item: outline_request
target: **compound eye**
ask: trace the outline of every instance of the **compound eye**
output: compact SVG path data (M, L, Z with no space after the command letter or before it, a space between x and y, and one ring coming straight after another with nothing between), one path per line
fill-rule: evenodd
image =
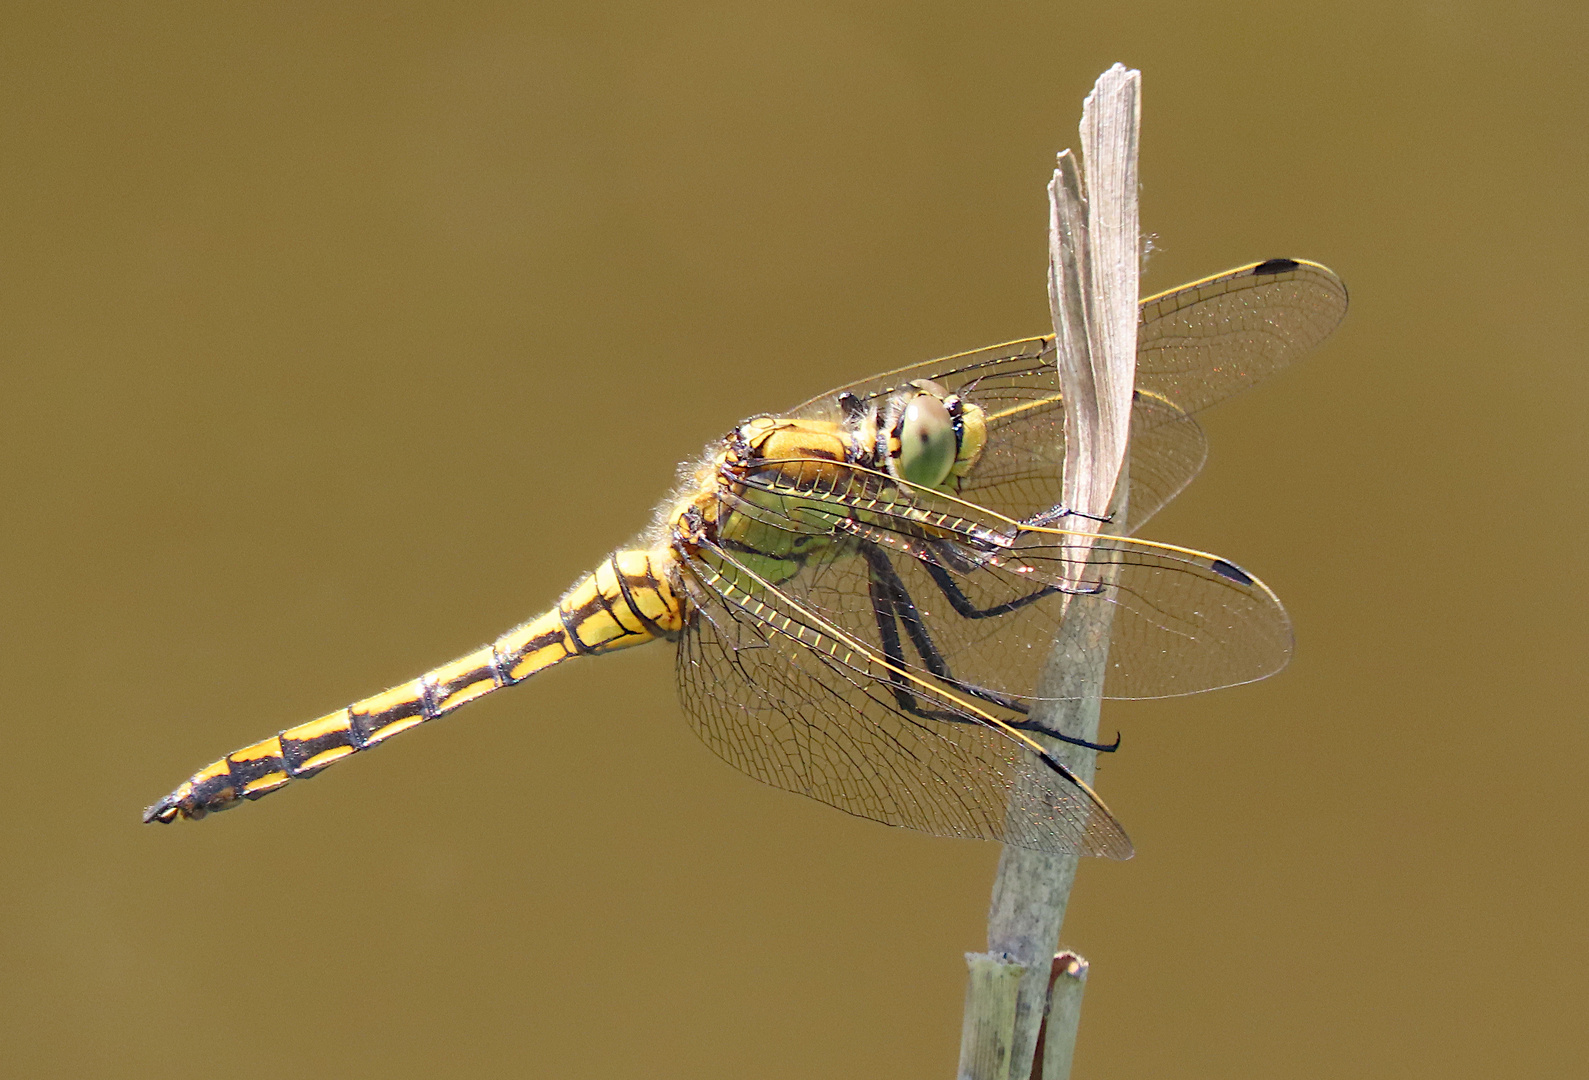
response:
M919 394L907 404L900 418L898 471L901 478L911 483L934 489L947 478L957 458L958 446L953 420L939 397L929 394Z

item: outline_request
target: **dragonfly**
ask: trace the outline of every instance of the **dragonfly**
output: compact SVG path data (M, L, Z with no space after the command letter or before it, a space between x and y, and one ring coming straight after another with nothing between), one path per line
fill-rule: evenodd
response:
M665 639L677 645L676 683L684 712L709 749L751 777L869 819L941 835L984 838L1035 850L1128 858L1133 849L1124 829L1094 791L1049 749L1044 737L1110 750L1044 727L1035 687L1070 602L1083 595L1111 605L1112 630L1102 696L1156 699L1264 679L1288 662L1293 638L1285 608L1258 578L1219 556L1133 536L1202 469L1208 445L1194 414L1276 373L1321 342L1344 317L1348 292L1332 270L1309 261L1271 258L1141 300L1125 519L1104 532L1061 528L1064 416L1053 336L1027 338L899 369L833 390L786 413L752 416L703 451L636 542L614 552L542 614L455 661L216 760L145 811L145 823L194 819L253 800L565 661Z

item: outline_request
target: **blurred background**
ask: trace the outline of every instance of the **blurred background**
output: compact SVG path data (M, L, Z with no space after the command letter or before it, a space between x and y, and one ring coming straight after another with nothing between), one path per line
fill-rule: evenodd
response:
M752 782L714 759L680 716L666 646L565 667L281 795L202 824L144 828L140 810L217 755L417 674L526 619L645 522L676 466L737 421L875 371L1045 330L1045 182L1096 76L1117 59L1144 71L1143 225L1157 237L1145 291L1281 254L1329 263L1351 286L1353 311L1326 347L1280 379L1209 414L1210 467L1147 534L1221 553L1262 575L1289 604L1300 644L1280 678L1199 698L1104 709L1125 748L1104 764L1099 787L1138 843L1135 861L1084 866L1063 940L1094 962L1076 1067L1080 1078L1576 1075L1589 1070L1584 560L1568 551L1589 525L1585 441L1587 13L1581 3L1404 4L531 4L12 4L0 54L0 663L11 696L0 722L7 791L0 829L0 1073L19 1077L168 1076L949 1077L956 1064L966 951L981 949L996 847L892 831Z

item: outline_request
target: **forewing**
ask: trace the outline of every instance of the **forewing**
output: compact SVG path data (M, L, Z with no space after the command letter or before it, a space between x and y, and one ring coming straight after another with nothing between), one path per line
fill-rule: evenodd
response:
M982 838L1048 852L1129 857L1132 848L1120 825L1090 791L1046 765L1007 730L1001 730L993 712L940 687L909 683L919 710L936 716L916 715L901 708L891 684L904 675L872 646L751 572L723 550L704 546L685 562L685 582L695 614L679 641L678 678L683 707L704 743L734 767L771 785L811 797L857 816L938 835ZM831 562L848 561L854 557L834 549Z
M1324 339L1345 316L1346 288L1329 268L1302 260L1277 259L1241 267L1144 300L1139 309L1137 388L1133 405L1128 532L1133 532L1194 478L1206 455L1206 440L1191 414L1242 391L1294 362ZM838 388L802 404L791 416L832 421L842 419L837 396L846 393L877 403L919 379L931 379L985 409L990 433L982 458L963 480L962 495L1011 519L1022 520L1061 503L1064 430L1052 336L1023 339L913 365Z
M1057 635L1070 591L1095 591L1115 608L1104 697L1133 699L1178 696L1262 679L1283 667L1291 651L1291 626L1282 605L1264 584L1226 560L1207 553L1125 537L1090 537L1053 529L1020 528L982 508L945 497L878 486L874 476L856 470L849 484L830 485L823 494L845 518L834 529L834 542L883 555L904 615L897 623L903 659L913 673L956 692L985 693L1031 702L1042 666ZM883 571L875 559L847 558L812 564L780 586L791 598L875 649L882 646L877 607L870 599L873 580ZM791 496L795 490L758 479L767 491ZM909 621L913 619L925 637L913 638Z

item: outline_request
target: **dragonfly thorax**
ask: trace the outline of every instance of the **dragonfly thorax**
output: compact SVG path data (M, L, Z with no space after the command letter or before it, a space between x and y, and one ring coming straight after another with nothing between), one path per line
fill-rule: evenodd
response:
M833 556L844 551L858 508L890 491L896 499L903 488L956 492L962 477L976 465L986 441L985 411L928 380L915 381L870 401L844 393L836 398L838 419L761 416L743 422L708 451L668 517L670 542L688 556L703 546L725 545L755 566L755 572L769 582L786 581L814 558Z

